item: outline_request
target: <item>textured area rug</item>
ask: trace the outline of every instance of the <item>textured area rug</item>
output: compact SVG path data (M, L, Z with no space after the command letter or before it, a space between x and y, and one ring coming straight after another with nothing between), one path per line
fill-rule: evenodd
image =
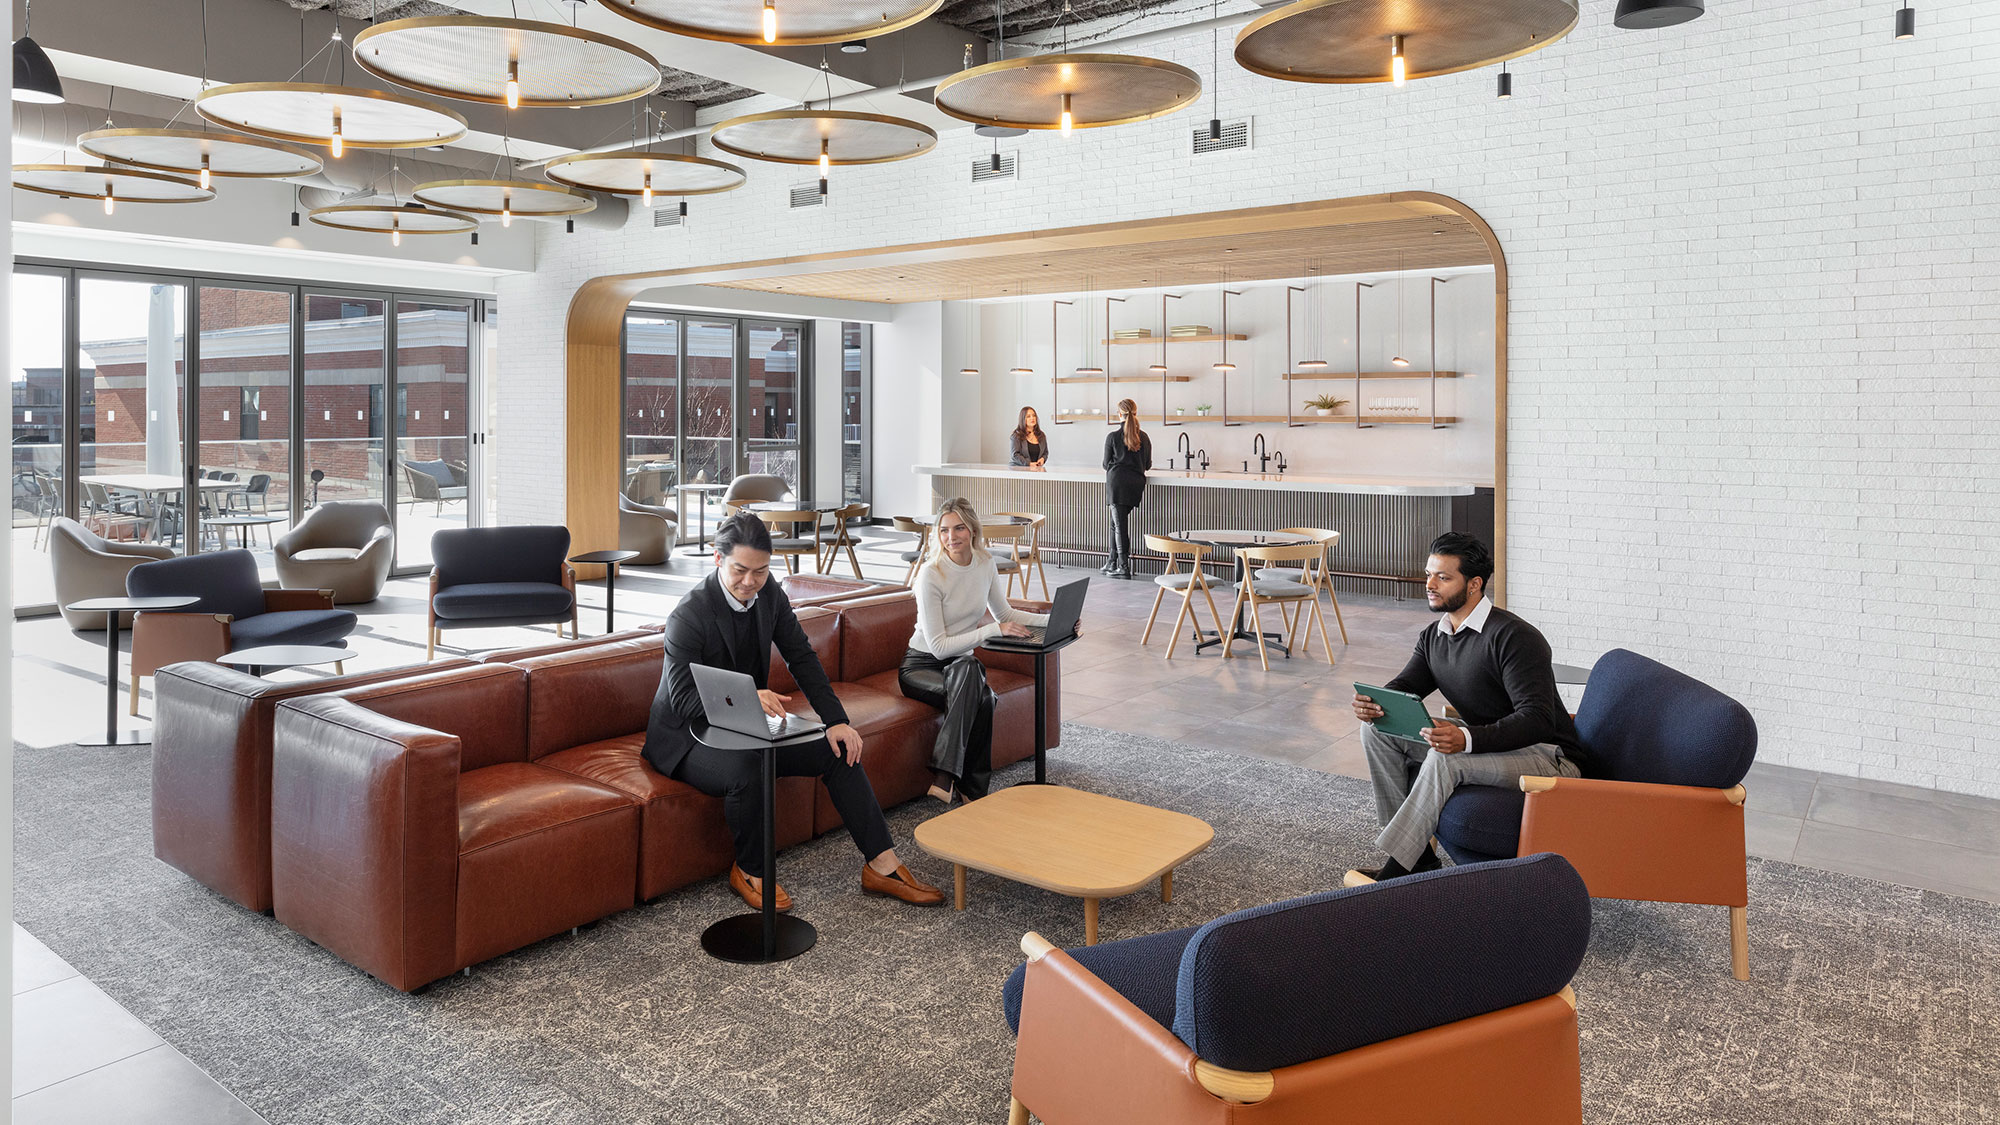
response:
M392 991L266 918L249 914L151 858L145 749L16 749L16 919L273 1123L913 1122L954 1124L1003 1121L1013 1053L998 994L1029 928L1062 945L1082 942L1080 902L972 873L968 911L912 909L859 893L859 858L844 832L782 854L780 877L822 937L815 950L777 967L738 967L702 955L698 933L740 907L719 878L486 964L412 997ZM1589 1122L1909 1122L1924 1125L2000 1121L2000 906L1752 859L1752 982L1730 979L1724 909L1598 901L1591 949L1576 981ZM1337 886L1341 871L1369 857L1374 815L1365 782L1069 723L1050 768L1059 782L1191 813L1213 824L1217 841L1178 872L1173 905L1145 892L1103 904L1104 941L1190 925L1238 908ZM922 875L948 887L950 867L921 855L909 833L938 806L921 800L891 813L898 846ZM1030 776L1024 764L1003 773L1001 784Z

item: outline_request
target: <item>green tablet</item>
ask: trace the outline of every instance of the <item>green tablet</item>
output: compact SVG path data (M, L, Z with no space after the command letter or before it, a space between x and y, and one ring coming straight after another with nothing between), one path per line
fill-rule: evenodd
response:
M1353 685L1356 692L1373 700L1384 709L1385 715L1371 724L1383 734L1422 742L1421 730L1439 725L1443 720L1432 719L1421 698L1402 691L1357 682Z

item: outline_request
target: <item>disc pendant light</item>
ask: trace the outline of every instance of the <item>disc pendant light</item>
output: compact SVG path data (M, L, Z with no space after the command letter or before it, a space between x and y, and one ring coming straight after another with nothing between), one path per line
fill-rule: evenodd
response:
M748 159L819 167L823 172L833 166L875 164L909 159L929 151L937 144L937 133L919 122L881 114L821 109L764 112L729 119L713 127L710 140L719 150Z
M390 235L393 244L400 245L402 235L461 234L476 230L480 221L471 215L424 207L418 203L400 205L380 204L336 205L308 211L308 218L316 224L333 228L366 233Z
M469 179L430 182L418 185L412 193L417 200L432 207L471 214L500 217L503 225L511 225L514 218L563 218L595 210L596 201L584 193L561 185L523 180Z
M570 187L616 195L637 197L650 208L653 195L682 196L713 194L735 190L747 181L747 173L739 166L722 161L676 153L656 151L624 151L612 153L577 154L550 161L543 170L550 180Z
M324 166L319 156L306 149L257 138L194 130L162 128L114 128L85 133L78 140L78 147L90 155L117 164L196 176L206 187L208 176L239 178L285 178L317 174Z
M934 103L946 114L987 127L1070 131L1134 123L1170 114L1198 99L1202 83L1195 71L1171 62L1133 55L1065 52L1001 60L964 70L937 84Z
M851 42L890 33L920 22L940 8L942 0L600 0L607 9L649 27L691 37L742 44L813 45Z
M1474 69L1524 55L1552 44L1577 26L1578 0L1427 0L1419 5L1402 0L1296 0L1247 24L1236 38L1235 61L1254 73L1281 80L1322 83L1394 83Z
M470 16L438 16L403 19L372 26L354 36L354 58L360 66L384 80L433 96L514 107L575 107L616 103L648 96L661 85L661 67L655 58L639 48L606 35L553 22Z
M327 147L336 159L348 148L379 149L427 147L454 143L466 136L467 122L456 113L403 95L362 88L299 82L254 82L217 86L198 95L194 107L203 118L224 127L271 140Z
M214 199L214 192L194 180L161 172L128 168L116 165L25 164L12 166L13 187L51 195L103 201L105 215L115 214L116 203L198 203Z

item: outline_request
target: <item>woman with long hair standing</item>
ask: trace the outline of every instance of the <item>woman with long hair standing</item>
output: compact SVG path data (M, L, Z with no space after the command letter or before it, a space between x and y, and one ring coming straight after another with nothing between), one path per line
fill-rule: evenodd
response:
M996 702L975 649L996 636L1025 637L1028 625L1046 625L1048 616L1020 611L1009 604L995 560L983 544L979 518L969 501L961 497L947 500L939 510L928 555L915 580L917 623L899 671L899 685L904 696L944 711L944 719L933 747L932 766L937 778L929 793L946 803L985 796L990 778L993 711ZM981 623L990 610L993 621Z
M1022 406L1017 417L1017 425L1011 433L1011 466L1045 470L1049 449L1047 438L1039 426L1037 413L1032 407Z
M1122 419L1119 428L1108 434L1104 446L1103 467L1106 471L1106 501L1111 513L1111 548L1103 572L1114 578L1129 579L1131 575L1128 516L1143 500L1147 472L1152 466L1151 440L1140 427L1136 402L1127 397L1117 404Z

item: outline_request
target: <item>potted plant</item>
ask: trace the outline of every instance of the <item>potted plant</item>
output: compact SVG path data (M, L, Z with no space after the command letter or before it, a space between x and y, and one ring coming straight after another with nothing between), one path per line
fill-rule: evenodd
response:
M1209 404L1199 404L1196 408L1198 415L1203 416L1207 416L1213 407Z
M1328 416L1334 413L1338 408L1347 404L1348 400L1337 398L1326 394L1322 394L1306 400L1305 407L1313 409L1318 416Z
M1176 408L1175 411L1176 415L1185 416L1185 408Z

